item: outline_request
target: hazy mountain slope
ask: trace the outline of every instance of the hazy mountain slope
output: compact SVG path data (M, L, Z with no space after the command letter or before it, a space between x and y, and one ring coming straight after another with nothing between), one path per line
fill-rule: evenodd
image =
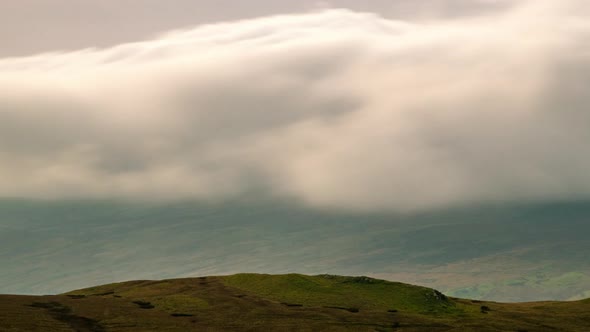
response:
M580 298L590 289L590 263L586 258L590 248L586 235L590 229L590 205L586 203L479 208L467 210L438 211L427 214L401 216L335 213L310 209L291 204L264 201L250 202L236 201L217 204L180 203L168 204L140 204L90 201L66 202L38 202L6 200L0 202L0 259L3 263L0 278L0 293L52 293L120 280L169 278L242 272L286 273L290 272L371 275L434 287L457 296L509 301Z
M157 281L136 281L93 287L55 296L0 296L0 331L87 331L96 332L119 331L277 331L572 331L586 331L590 326L590 301L506 304L448 298L432 289L362 277L343 277L330 275L310 276L296 274L282 275L263 275L242 274L224 277L206 277Z

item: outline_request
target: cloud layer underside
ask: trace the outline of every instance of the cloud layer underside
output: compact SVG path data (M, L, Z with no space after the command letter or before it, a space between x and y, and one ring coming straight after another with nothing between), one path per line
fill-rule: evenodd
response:
M0 60L0 196L40 198L115 197L146 199L201 199L222 198L251 192L292 198L317 206L352 209L408 211L491 201L520 201L583 198L590 197L590 111L590 36L589 5L584 1L531 1L485 16L419 23L391 21L372 14L338 10L280 16L208 26L165 34L154 40L110 48Z

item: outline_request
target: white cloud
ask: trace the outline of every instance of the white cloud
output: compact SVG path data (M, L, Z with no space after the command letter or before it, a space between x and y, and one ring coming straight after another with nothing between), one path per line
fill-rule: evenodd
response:
M417 24L384 19L376 15L339 10L271 17L207 26L165 34L156 40L99 50L92 49L62 54L43 54L33 57L0 59L0 196L67 197L191 198L204 199L224 197L255 190L269 194L292 197L314 205L340 208L412 210L488 201L587 198L590 194L589 160L586 145L590 137L590 87L589 7L585 2L570 0L558 4L554 1L533 1L490 15Z

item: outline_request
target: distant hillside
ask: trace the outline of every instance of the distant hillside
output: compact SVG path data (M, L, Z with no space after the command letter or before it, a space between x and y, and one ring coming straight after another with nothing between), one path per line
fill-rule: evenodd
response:
M547 302L507 304L450 298L432 289L364 277L345 277L329 275L308 276L296 274L280 275L239 274L230 276L164 280L160 281L132 281L89 288L51 296L26 296L6 295L0 296L0 331L80 331L84 332L133 331L521 331L590 331L590 300L571 302Z
M0 200L0 261L3 265L0 275L0 293L25 294L54 294L73 289L122 280L143 279L162 279L247 272L280 274L295 272L310 274L366 275L382 279L400 281L438 289L451 296L499 301L571 300L590 297L590 261L586 258L590 250L590 206L589 202L508 206L490 206L404 215L336 212L312 209L290 202L267 201L258 198L254 201L239 200L215 203L190 202L142 203L104 201L52 201Z

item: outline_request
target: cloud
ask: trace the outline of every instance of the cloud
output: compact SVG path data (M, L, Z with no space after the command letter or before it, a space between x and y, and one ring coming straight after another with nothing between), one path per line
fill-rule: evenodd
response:
M152 41L67 53L42 54L30 57L0 59L0 196L40 198L117 197L136 199L217 199L251 192L293 198L315 206L351 209L409 211L492 201L520 201L588 198L590 194L590 158L586 150L590 137L590 45L589 5L582 1L532 1L481 16L421 23L388 20L374 14L339 10L279 16L205 26L165 34Z

